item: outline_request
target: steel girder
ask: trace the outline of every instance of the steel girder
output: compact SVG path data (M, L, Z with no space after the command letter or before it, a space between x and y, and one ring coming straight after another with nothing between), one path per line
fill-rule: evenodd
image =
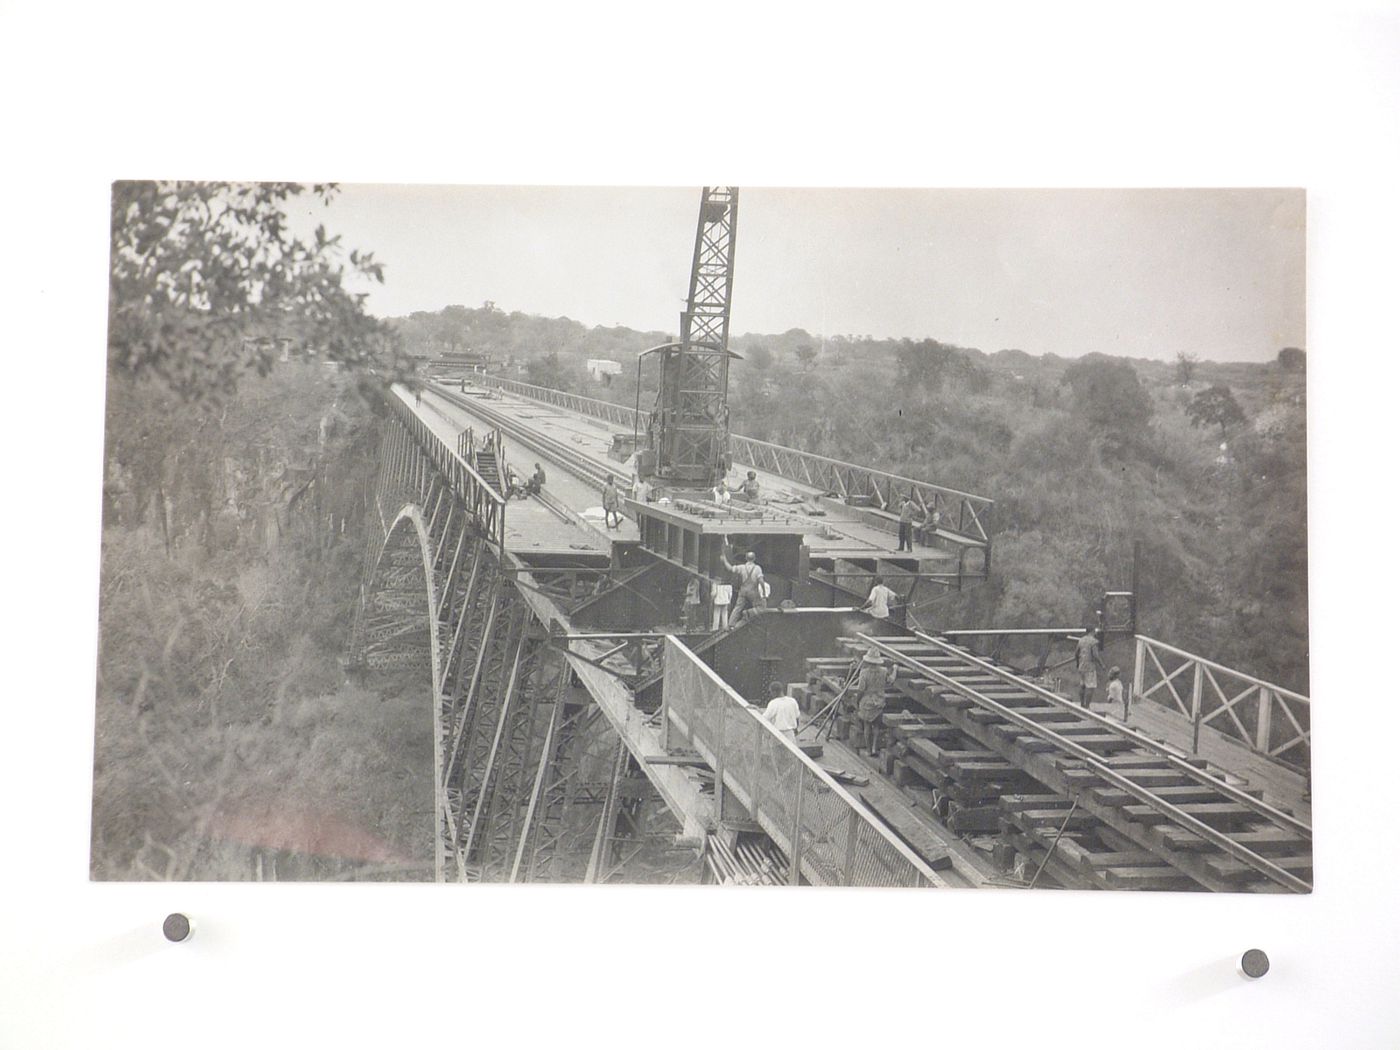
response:
M364 583L352 640L352 657L372 668L431 669L437 749L434 762L436 873L439 880L605 880L617 873L616 827L633 828L634 799L618 793L633 766L615 731L573 677L565 660L517 589L518 565L504 566L499 548L479 531L478 524L403 424L391 422L383 429L374 505L380 519L366 551Z

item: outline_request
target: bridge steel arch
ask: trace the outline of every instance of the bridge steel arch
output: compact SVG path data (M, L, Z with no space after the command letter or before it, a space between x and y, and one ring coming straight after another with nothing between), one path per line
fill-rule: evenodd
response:
M564 655L548 644L548 631L516 587L513 560L503 546L505 502L454 446L438 434L393 390L389 417L381 426L373 527L366 547L360 599L350 645L352 663L372 669L420 670L431 695L434 738L434 868L437 881L529 881L562 875L563 854L594 842L594 852L613 835L616 790L626 770L616 733L574 684ZM596 767L598 751L619 756L611 783L582 782L579 771Z

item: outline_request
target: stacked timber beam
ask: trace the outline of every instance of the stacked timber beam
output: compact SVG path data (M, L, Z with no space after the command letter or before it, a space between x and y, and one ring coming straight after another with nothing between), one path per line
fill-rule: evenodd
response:
M1268 890L1305 888L1311 873L1310 830L1298 820L1263 803L1237 779L1144 738L1133 730L1046 694L1008 669L932 635L908 638L842 638L845 655L808 660L808 709L817 711L842 690L854 658L875 643L901 670L886 692L887 747L871 761L892 778L930 824L967 835L996 835L992 857L1015 882L1081 888ZM846 719L838 717L832 729L839 738L849 730Z

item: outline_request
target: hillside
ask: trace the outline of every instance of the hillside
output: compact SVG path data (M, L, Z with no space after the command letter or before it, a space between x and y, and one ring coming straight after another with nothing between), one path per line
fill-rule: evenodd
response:
M1186 384L1174 363L1091 354L1074 360L1004 348L991 353L936 342L819 336L797 329L777 335L739 334L730 344L743 358L731 370L731 421L736 432L994 497L996 550L993 578L983 587L947 598L934 613L936 622L960 626L1029 627L1083 622L1104 590L1128 585L1133 541L1141 541L1140 631L1301 691L1308 688L1305 368L1297 350L1267 364L1198 362ZM584 326L575 321L459 307L390 321L408 351L428 356L450 347L489 353L519 378L629 405L637 398L635 354L675 334ZM1187 409L1205 390L1227 386L1244 419L1194 426ZM610 384L589 379L583 361L607 356L625 365ZM644 378L643 407L654 397Z

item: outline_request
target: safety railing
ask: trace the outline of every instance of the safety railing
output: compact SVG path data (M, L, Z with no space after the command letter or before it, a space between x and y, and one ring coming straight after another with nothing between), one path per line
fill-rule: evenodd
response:
M995 502L988 498L739 435L731 435L731 452L735 461L817 488L849 502L867 503L881 510L897 508L905 496L911 496L926 516L938 512L938 531L955 534L960 539L980 544L989 543L990 515Z
M1153 701L1190 719L1198 737L1200 727L1209 727L1261 754L1307 770L1310 760L1310 698L1143 635L1137 635L1132 696Z
M812 885L915 886L945 885L923 861L868 813L862 804L773 727L675 637L666 638L662 693L663 713L671 738L680 737L714 768L721 819L741 816L725 810L731 799L744 809L743 816L756 822L788 856L793 883L804 877Z
M505 537L505 516L506 500L481 477L456 449L434 432L424 419L420 417L400 394L389 398L391 412L437 469L472 516L483 535L490 541L503 546Z
M895 509L906 494L912 497L926 516L938 512L938 530L969 543L988 545L991 512L995 502L988 498L736 434L730 434L730 451L735 463L771 473L857 503L867 503L879 509ZM481 376L478 381L485 385L624 427L645 431L650 414L592 398L497 377Z
M624 406L548 388L483 374L473 379L481 385L502 390L523 397L603 420L621 426L645 430L650 415Z

